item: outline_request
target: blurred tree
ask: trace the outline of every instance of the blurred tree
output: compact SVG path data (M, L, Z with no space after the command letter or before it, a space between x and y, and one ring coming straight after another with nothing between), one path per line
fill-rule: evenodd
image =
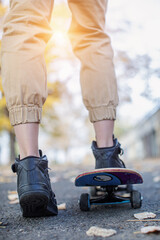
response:
M124 51L117 51L115 57L116 67L118 70L118 76L117 76L119 84L119 91L121 95L121 103L132 101L130 96L131 90L127 84L128 80L137 76L141 77L141 81L143 81L144 87L144 91L140 94L151 101L155 102L155 103L159 101L157 98L152 95L152 91L151 91L149 82L152 76L160 77L160 68L153 68L152 65L152 59L148 54L140 55L135 55L134 57L130 57L128 53Z

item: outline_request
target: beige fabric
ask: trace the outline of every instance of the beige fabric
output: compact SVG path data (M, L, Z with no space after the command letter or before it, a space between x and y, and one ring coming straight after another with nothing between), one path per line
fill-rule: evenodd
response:
M18 124L30 122L41 122L41 117L42 107L47 97L47 77L44 57L44 53L46 45L51 36L52 32L49 23L53 4L53 0L11 0L9 11L4 21L3 30L1 59L2 61L2 82L9 112L10 121L13 126ZM107 0L67 0L72 13L72 21L69 32L69 36L72 44L74 53L81 60L81 71L80 76L83 101L89 112L90 121L93 122L105 119L116 119L116 107L118 103L117 87L113 64L112 60L113 54L108 35L104 32L105 22L105 16Z

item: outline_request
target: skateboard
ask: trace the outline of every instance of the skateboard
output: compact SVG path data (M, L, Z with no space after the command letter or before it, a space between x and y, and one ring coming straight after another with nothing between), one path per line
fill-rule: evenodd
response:
M90 187L90 194L86 193L81 194L79 203L81 211L89 211L92 205L107 205L127 203L131 203L131 208L140 208L142 203L142 199L141 194L139 191L133 189L132 184L142 184L143 182L142 176L137 172L129 169L123 168L105 168L103 169L97 169L87 172L85 172L77 176L75 180L75 186L80 187Z

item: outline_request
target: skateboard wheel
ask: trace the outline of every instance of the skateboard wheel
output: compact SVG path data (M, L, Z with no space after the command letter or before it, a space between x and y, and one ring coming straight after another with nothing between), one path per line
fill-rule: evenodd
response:
M133 190L133 185L132 184L128 184L126 187L126 189L127 193L131 193Z
M81 211L89 211L90 209L90 197L88 193L83 193L82 195L81 193L80 199L80 203L79 203Z
M132 191L131 194L131 198L130 199L131 203L131 207L135 209L138 208L140 208L142 204L141 193L137 191Z
M96 187L90 187L90 195L93 197L97 196L97 191Z

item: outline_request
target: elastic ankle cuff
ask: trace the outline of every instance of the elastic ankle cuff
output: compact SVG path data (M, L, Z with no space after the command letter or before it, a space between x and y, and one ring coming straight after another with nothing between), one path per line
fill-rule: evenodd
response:
M102 106L93 108L87 107L87 108L89 112L89 117L91 122L93 123L97 121L106 120L115 120L116 118L116 109L115 107Z
M41 121L42 108L41 108L37 106L20 106L18 107L10 108L9 111L9 115L10 121L12 126L20 124L29 123L40 123Z

